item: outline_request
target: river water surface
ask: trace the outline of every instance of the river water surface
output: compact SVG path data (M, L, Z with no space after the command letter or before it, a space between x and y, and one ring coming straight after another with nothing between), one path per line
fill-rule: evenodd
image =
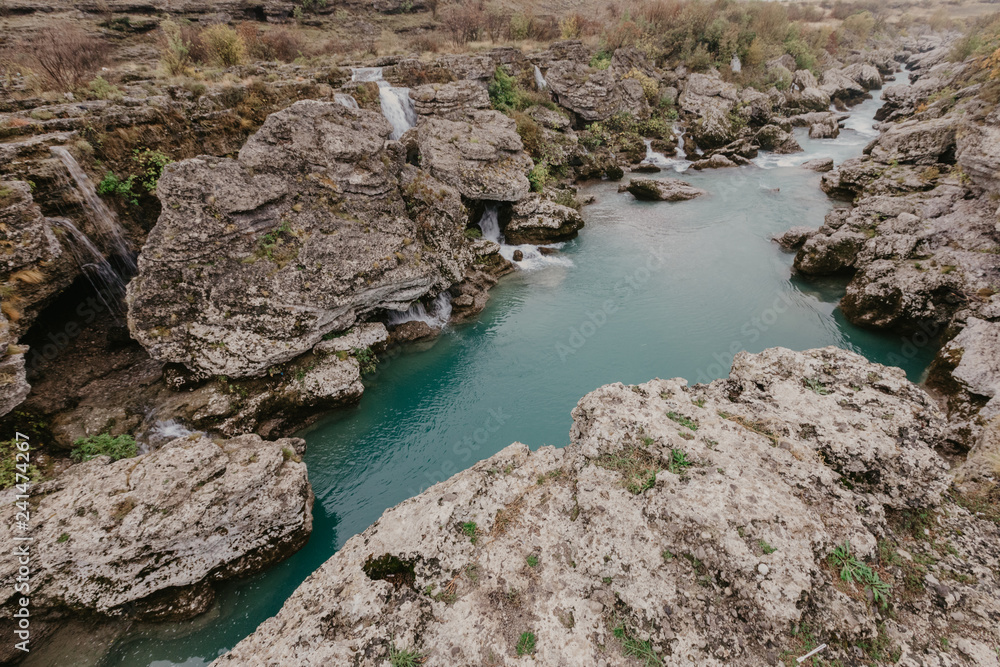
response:
M796 166L805 160L828 155L838 163L857 155L877 133L871 128L878 99L857 106L838 140L811 140L796 130L805 152L788 156L762 155L753 166L718 171L673 173L710 192L707 196L681 203L640 203L608 182L585 186L580 194L597 197L583 212L587 227L561 250L567 261L507 276L492 292L489 305L477 322L448 329L429 349L403 353L385 362L370 380L359 407L334 414L302 434L309 443L305 458L316 497L314 532L304 549L262 575L225 586L214 610L192 622L137 628L103 659L103 666L203 666L236 644L277 611L296 587L352 536L368 527L388 508L518 440L534 447L567 444L571 409L584 394L608 382L641 383L655 377L707 381L727 375L733 352L779 346L802 349L831 345L852 349L877 362L902 366L917 381L933 355L932 346L858 329L845 321L836 306L845 286L842 281L804 282L791 276L791 258L769 239L795 225L819 226L832 204L819 188L820 175Z

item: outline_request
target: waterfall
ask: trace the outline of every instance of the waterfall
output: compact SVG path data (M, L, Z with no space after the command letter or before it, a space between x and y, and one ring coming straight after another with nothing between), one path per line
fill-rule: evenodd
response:
M125 283L121 276L114 269L97 246L68 219L52 218L52 222L66 233L66 243L71 253L106 308L119 320L123 320L126 314L122 306L122 298L125 293Z
M352 68L352 81L369 82L375 82L379 87L380 101L383 115L389 121L393 128L390 138L397 141L406 131L416 125L417 118L412 99L409 96L409 89L402 87L394 87L382 78L382 68L378 67Z
M72 178L83 200L84 206L100 243L108 253L112 255L121 266L119 272L121 276L130 277L136 273L135 255L116 216L99 197L90 179L69 151L62 146L52 146L50 151L60 159Z
M496 204L488 204L485 209L478 223L483 236L486 239L497 243L502 244L502 239L499 226L498 217L498 209Z
M534 79L536 87L539 91L545 91L548 87L547 83L539 67L536 64L534 67Z
M140 449L140 453L147 453L152 449L156 449L174 440L197 434L203 435L205 432L191 430L175 419L157 420L146 433L138 438L141 442Z
M388 321L389 325L396 325L411 321L421 321L434 328L443 328L449 321L452 309L450 292L444 291L439 294L432 303L429 311L421 301L414 302L408 310L390 313Z
M516 245L509 245L504 243L499 226L498 215L498 206L494 203L488 203L478 223L484 239L500 244L500 254L514 265L519 270L530 271L551 266L573 266L572 261L567 257L560 255L545 254L536 246L528 244ZM553 249L561 249L565 244L560 243L544 246ZM519 250L523 257L519 261L514 261L514 256Z
M658 152L652 149L652 141L648 139L644 140L646 148L646 155L643 162L655 165L664 169L672 169L678 172L683 172L687 170L691 163L686 157L683 147L684 143L682 130L675 130L675 135L677 139L676 157L669 158Z
M677 159L687 160L687 154L684 148L684 133L682 128L678 128L676 131L677 142L676 155Z
M730 68L732 72L737 73L741 72L742 66L740 59L737 54L734 54L731 59Z
M346 107L354 109L358 109L359 107L357 102L354 97L350 95L342 93L336 93L334 97L335 102L339 103Z

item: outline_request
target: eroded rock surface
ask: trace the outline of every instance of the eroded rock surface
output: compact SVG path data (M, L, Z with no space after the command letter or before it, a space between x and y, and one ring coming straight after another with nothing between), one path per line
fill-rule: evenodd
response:
M543 198L536 193L523 199L515 204L512 218L504 230L504 239L511 244L532 244L536 245L566 241L575 237L584 224L583 218L578 211Z
M132 332L155 360L181 363L201 373L241 377L262 375L268 368L305 353L327 333L345 330L363 316L379 309L399 310L431 291L440 291L460 280L474 257L463 234L466 213L456 190L423 171L404 166L402 145L386 141L391 128L381 115L332 103L303 101L272 115L240 151L238 160L201 157L167 166L157 188L164 210L141 253L138 276L129 284L129 324ZM431 150L427 162L438 164Z
M516 645L525 631L536 637L532 660L541 664L632 665L624 640L646 641L663 665L769 664L779 652L806 653L795 627L814 627L814 641L829 643L824 658L851 660L856 646L880 642L908 665L945 654L937 635L944 632L967 652L946 654L957 664L976 664L1000 639L996 540L1000 529L944 499L947 465L936 453L945 423L932 400L897 370L869 363L855 354L830 348L799 353L779 348L737 357L730 378L690 388L681 380L655 380L638 386L608 385L583 398L575 410L570 446L532 451L519 443L390 510L304 582L278 613L215 665L280 665L292 654L301 665L383 665L391 646L425 653L427 665L519 664ZM890 607L882 608L862 586L842 582L826 557L847 542L856 559L878 563ZM931 541L913 539L903 516L932 515Z
M312 528L312 494L300 456L305 443L295 438L269 442L253 434L216 442L198 435L178 439L148 454L113 462L106 456L72 466L56 480L34 484L31 489L32 520L28 534L39 547L33 551L32 608L40 618L82 614L154 619L185 618L204 611L213 600L213 581L249 574L284 558L303 545ZM0 564L4 604L10 603L17 566L15 558ZM16 506L4 502L4 522L12 523Z
M655 201L681 201L691 199L708 193L707 192L679 179L667 178L654 179L640 178L632 178L628 184L620 186L619 191L628 191L637 199Z

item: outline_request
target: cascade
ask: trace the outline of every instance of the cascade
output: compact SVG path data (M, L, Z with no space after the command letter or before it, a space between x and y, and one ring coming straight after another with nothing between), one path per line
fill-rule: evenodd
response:
M402 87L394 87L382 78L382 68L378 67L352 68L352 81L369 82L375 82L379 86L380 100L383 115L389 121L393 128L390 138L397 141L406 131L416 125L417 119L412 100L409 96L409 89Z
M534 79L536 87L539 91L543 91L547 89L548 85L539 67L536 64L534 67Z
M123 320L126 314L121 306L122 298L125 293L125 283L121 276L114 269L97 246L68 219L55 218L51 221L58 227L66 232L67 245L84 275L85 275L106 308L119 320Z
M516 245L508 245L503 240L498 221L498 206L494 203L488 203L478 223L484 239L500 244L500 254L520 270L530 271L554 265L565 266L573 266L572 261L567 257L559 255L546 255L536 246L528 244ZM522 259L518 261L512 260L516 251L522 252ZM545 246L555 249L562 248L564 244L558 243Z
M134 252L116 216L99 197L90 179L69 151L62 146L53 146L50 150L63 164L69 173L82 197L84 206L95 230L99 242L107 252L111 254L119 265L118 274L127 278L135 274L137 268Z
M443 291L433 301L429 310L422 302L416 301L405 311L396 311L389 314L388 324L396 325L411 321L421 321L435 328L443 328L449 320L452 309L450 292Z

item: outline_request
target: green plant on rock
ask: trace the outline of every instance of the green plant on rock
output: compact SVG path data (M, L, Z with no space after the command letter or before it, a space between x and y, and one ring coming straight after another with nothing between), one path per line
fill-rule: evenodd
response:
M90 460L99 456L109 456L114 462L121 459L135 457L138 453L138 447L133 437L127 434L112 436L108 433L101 434L78 439L74 443L74 447L71 452L71 458L75 461L80 462Z
M368 375L374 373L377 367L378 360L376 355L369 346L368 348L354 348L351 353L359 363L360 372L364 375Z
M687 458L686 452L677 448L672 449L670 462L668 463L667 470L672 473L677 474L683 473L686 469L695 465L694 462Z
M651 642L638 639L622 624L617 626L613 630L613 635L620 641L623 654L629 657L637 658L642 663L644 667L659 667L664 664L662 660L653 648Z
M493 76L488 85L488 94L493 108L504 113L508 113L518 108L520 101L515 79L507 73L503 66L499 65L495 68Z
M590 67L600 70L607 70L610 66L612 58L612 54L603 49L593 55L589 63Z
M138 196L133 192L134 176L130 176L125 179L121 179L115 174L109 171L99 183L97 187L98 194L116 196L120 198L125 202L137 206L138 204Z
M424 662L426 658L426 654L413 650L401 649L397 648L393 642L390 642L389 651L389 660L391 667L416 667Z
M837 546L827 559L829 563L839 574L841 580L848 583L858 584L871 591L873 601L883 607L888 607L888 600L892 587L889 583L882 581L878 574L871 567L859 560L852 554L849 540L842 545Z
M520 636L515 648L518 656L528 655L535 652L536 641L536 637L534 633L529 631L525 631Z
M531 190L535 192L541 192L550 178L548 166L545 162L540 162L532 168L528 175L528 179L531 186Z
M685 416L672 411L666 413L668 418L677 423L695 432L698 428L698 422Z

